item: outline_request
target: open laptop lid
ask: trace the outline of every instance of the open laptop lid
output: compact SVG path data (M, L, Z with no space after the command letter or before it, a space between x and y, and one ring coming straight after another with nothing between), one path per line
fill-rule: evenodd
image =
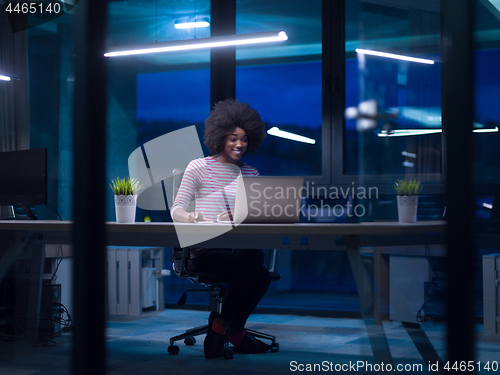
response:
M299 221L304 181L304 177L276 176L239 176L235 206L235 222L252 223L295 223Z

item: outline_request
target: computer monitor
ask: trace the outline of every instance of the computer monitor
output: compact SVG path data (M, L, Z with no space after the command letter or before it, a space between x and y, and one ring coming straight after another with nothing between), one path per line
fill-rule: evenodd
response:
M4 152L0 152L0 206L21 206L28 217L36 220L36 217L28 206L47 204L47 151L44 147L40 149L36 149Z

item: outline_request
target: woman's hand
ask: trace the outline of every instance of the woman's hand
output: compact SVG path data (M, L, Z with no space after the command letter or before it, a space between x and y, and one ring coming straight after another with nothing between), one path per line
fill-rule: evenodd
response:
M188 218L188 222L193 223L195 223L199 221L211 221L208 219L204 218L202 214L200 212L196 211L192 212L190 212L187 217Z
M228 221L232 221L234 220L234 216L232 212L230 210L228 211L224 211L221 213L217 215L217 221L220 222Z

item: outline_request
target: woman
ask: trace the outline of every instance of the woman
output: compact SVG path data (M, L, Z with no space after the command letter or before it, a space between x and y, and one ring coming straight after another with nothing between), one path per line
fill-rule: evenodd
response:
M174 221L192 223L199 221L233 221L232 214L228 207L234 207L236 195L236 181L239 174L246 176L258 176L259 172L254 168L241 162L242 156L248 151L255 151L260 145L265 135L263 123L257 111L247 104L232 100L226 100L216 104L205 122L204 140L212 156L194 160L187 166L174 204L171 209L171 215ZM248 249L233 250L229 249L214 249L198 248L190 250L190 261L197 272L224 275L230 278L226 299L220 314L212 312L209 318L209 330L204 342L205 358L217 358L222 357L226 338L234 347L236 353L264 353L271 347L245 331L244 327L248 318L269 288L270 278L268 270L263 266L264 255L262 250ZM196 202L195 212L187 212L186 208L194 195Z

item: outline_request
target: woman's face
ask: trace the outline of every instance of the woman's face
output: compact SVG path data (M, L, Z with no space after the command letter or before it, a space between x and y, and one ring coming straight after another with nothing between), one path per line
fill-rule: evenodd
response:
M246 151L248 146L248 142L246 132L242 128L236 127L227 135L222 152L224 162L237 164L240 159Z

